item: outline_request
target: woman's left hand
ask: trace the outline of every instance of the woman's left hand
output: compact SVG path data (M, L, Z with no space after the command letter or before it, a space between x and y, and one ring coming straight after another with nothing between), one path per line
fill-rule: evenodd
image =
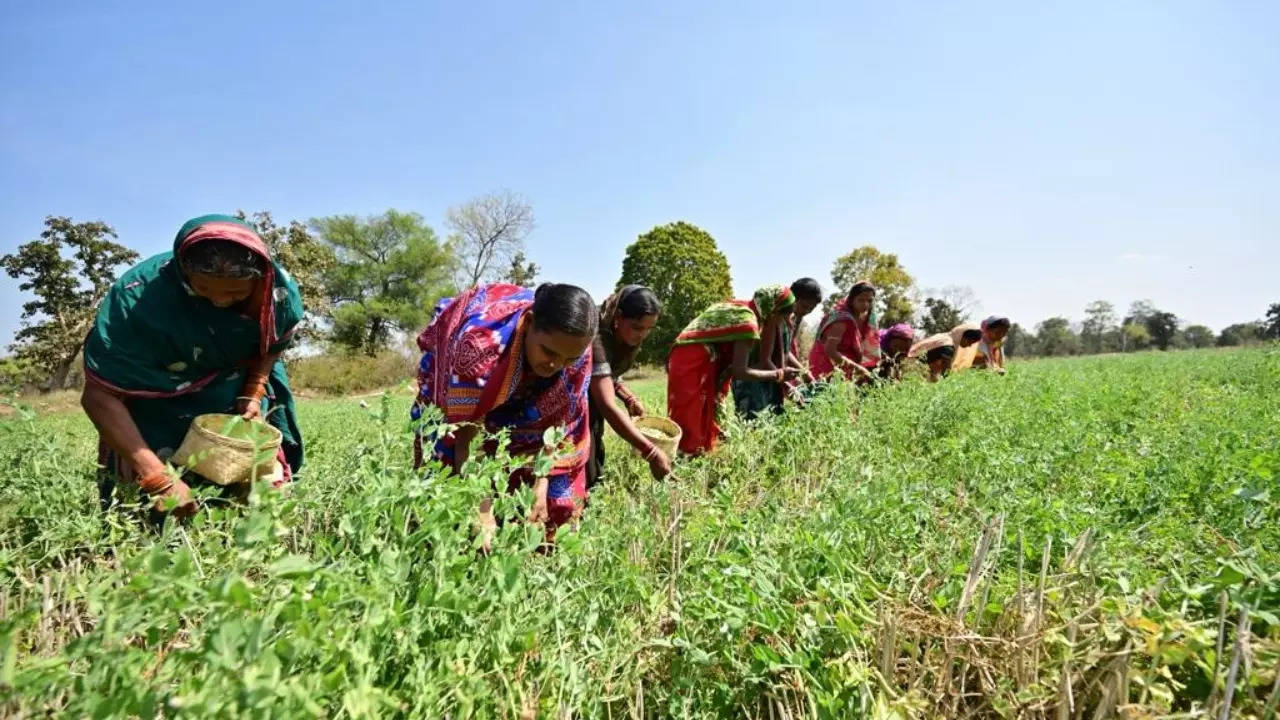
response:
M628 413L633 418L645 416L645 408L643 404L638 398L633 396L626 401L626 405Z
M533 487L534 501L527 520L532 523L545 523L549 518L548 500L549 478L540 478L535 482Z

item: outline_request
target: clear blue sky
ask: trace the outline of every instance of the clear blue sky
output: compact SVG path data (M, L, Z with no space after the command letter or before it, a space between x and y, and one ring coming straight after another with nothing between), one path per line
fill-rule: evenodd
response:
M1053 314L1079 319L1087 301L1150 299L1188 321L1214 326L1258 318L1280 294L1280 2L853 3L449 3L49 3L5 1L0 15L0 251L37 236L46 213L106 221L145 255L165 249L182 221L205 212L270 209L279 220L400 208L421 212L439 231L446 207L492 189L509 188L528 196L539 222L529 247L545 278L580 284L602 297L616 282L625 245L653 225L684 219L710 230L729 259L737 292L810 274L829 285L833 258L867 242L897 253L922 286L969 285L984 306L1030 326ZM0 340L9 338L20 312L16 281L0 278Z

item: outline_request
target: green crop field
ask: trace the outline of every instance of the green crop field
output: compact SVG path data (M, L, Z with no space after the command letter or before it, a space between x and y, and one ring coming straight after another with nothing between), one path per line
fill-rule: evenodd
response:
M809 408L749 426L731 422L728 442L711 457L677 465L677 481L653 483L637 460L612 444L610 482L595 495L577 533L563 533L554 553L538 553L539 531L522 523L505 524L489 557L476 554L470 530L471 511L501 470L499 458L477 462L466 478L425 477L411 470L406 392L380 399L307 401L300 408L310 456L302 479L288 495L256 490L247 506L211 510L157 535L123 512L98 513L91 426L80 413L10 415L0 426L0 715L112 717L885 717L1264 717L1275 705L1280 629L1280 350L1260 349L1103 356L1015 364L1005 378L970 371L934 386L914 381L862 394L843 386L821 396ZM638 382L646 400L660 407L664 384L660 379ZM499 508L515 514L527 495L504 499Z

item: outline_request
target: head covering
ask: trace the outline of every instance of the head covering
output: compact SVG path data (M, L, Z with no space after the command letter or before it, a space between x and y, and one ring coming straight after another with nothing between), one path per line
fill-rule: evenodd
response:
M914 329L907 323L899 323L887 328L879 331L879 342L882 347L889 341L896 338L903 338L909 341L914 340Z
M789 287L774 284L761 287L754 292L752 304L758 313L762 322L775 312L792 306L795 301L795 297Z
M741 340L759 340L764 319L779 309L788 307L794 303L794 297L789 288L778 285L769 285L757 290L751 301L732 300L713 304L692 320L676 338L675 345L702 343L716 344Z
M914 344L910 349L908 353L908 357L921 357L933 350L942 347L954 347L955 344L950 333L938 333L928 337L921 341Z
M989 351L1001 347L1004 341L1004 337L997 341L992 341L989 335L989 330L991 326L999 323L1008 325L1009 321L1007 317L992 315L982 321L981 328L983 335L982 342L985 351Z
M275 273L269 249L253 227L245 221L230 215L210 214L188 220L180 229L175 237L173 249L174 256L179 260L179 271L183 254L202 241L221 240L232 242L244 247L264 260L264 272L258 291L260 296L259 311L260 346L262 354L266 355L275 335L274 312L272 302L275 280Z
M976 323L965 323L954 328L950 331L950 335L955 346L960 348L963 335L967 332L974 331L982 332L982 326Z

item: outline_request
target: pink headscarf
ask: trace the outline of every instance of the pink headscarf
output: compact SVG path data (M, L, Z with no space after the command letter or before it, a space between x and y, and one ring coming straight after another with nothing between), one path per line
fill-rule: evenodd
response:
M889 341L895 338L905 338L909 343L914 341L914 330L908 323L899 323L887 328L879 331L879 342L882 348Z

